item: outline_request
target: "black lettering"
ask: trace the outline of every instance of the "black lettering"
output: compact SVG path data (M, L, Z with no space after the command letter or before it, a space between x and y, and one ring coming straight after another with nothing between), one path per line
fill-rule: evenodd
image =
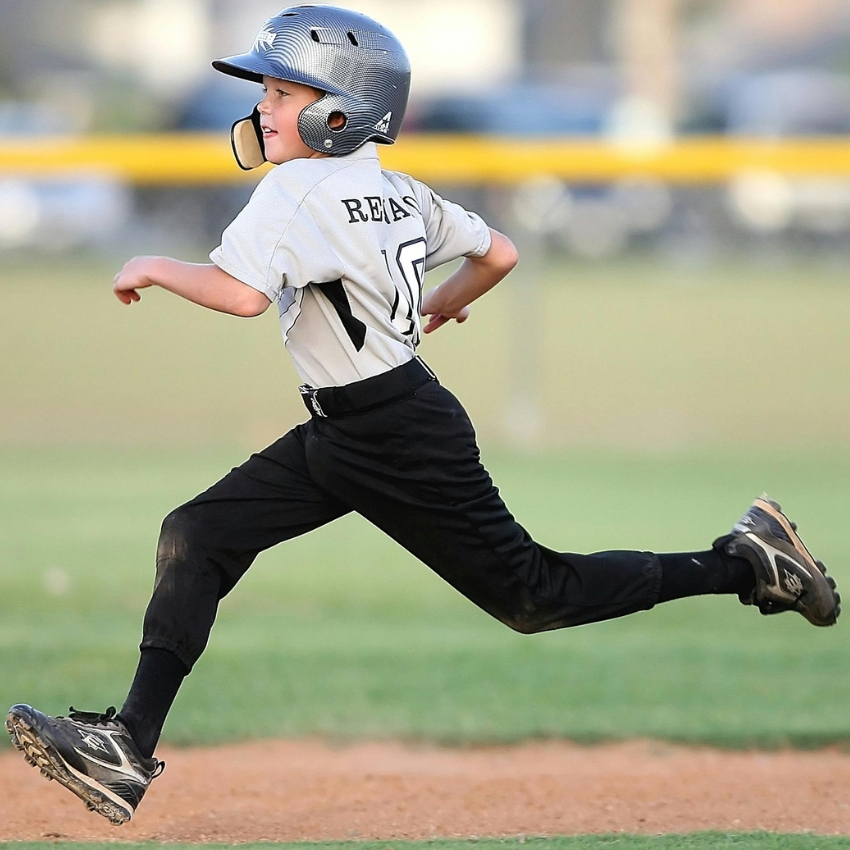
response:
M418 212L420 211L419 206L415 198L411 196L402 196L402 200L409 206L416 210Z
M368 217L362 209L362 202L358 199L342 199L342 202L345 206L349 215L349 223L364 222L368 220Z
M397 202L393 198L389 198L389 205L392 212L392 221L396 222L404 218L412 216L412 215Z
M383 221L383 211L382 200L380 196L366 196L364 200L368 203L372 221Z

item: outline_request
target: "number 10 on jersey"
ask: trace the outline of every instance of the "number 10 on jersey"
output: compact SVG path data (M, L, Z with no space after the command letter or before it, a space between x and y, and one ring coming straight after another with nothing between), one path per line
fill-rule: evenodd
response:
M394 285L395 291L390 317L393 324L403 334L409 337L414 347L420 342L420 310L423 294L426 252L426 240L422 237L400 244L395 255L396 275L392 267L386 250L381 250Z

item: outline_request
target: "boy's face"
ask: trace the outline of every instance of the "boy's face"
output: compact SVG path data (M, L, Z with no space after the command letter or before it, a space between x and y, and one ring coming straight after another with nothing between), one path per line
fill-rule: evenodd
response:
M265 96L258 106L261 117L265 154L268 161L274 164L280 164L298 158L314 158L326 155L313 150L304 143L299 134L297 124L298 116L304 108L321 97L321 93L308 86L271 77L263 76Z

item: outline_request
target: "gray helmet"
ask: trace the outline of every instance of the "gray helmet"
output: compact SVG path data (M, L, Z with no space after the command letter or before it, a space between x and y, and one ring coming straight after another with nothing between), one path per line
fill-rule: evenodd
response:
M392 144L398 135L407 104L410 78L410 64L403 47L391 32L365 15L338 7L304 5L285 9L267 21L258 34L250 52L213 61L213 68L227 74L260 83L264 75L310 86L325 92L324 96L304 109L298 119L299 134L306 145L314 150L338 156L350 153L368 141ZM254 114L233 124L232 140L237 160L242 168L253 168L265 161L256 108ZM343 126L331 130L329 120L333 113L341 113L345 120Z

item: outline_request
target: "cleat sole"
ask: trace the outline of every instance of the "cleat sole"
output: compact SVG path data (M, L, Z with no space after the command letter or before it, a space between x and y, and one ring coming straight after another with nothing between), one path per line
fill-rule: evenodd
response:
M121 825L131 820L132 812L119 806L100 791L82 781L67 769L62 759L50 744L43 740L32 726L20 715L10 712L5 723L5 727L11 738L13 745L24 754L25 760L32 766L38 768L43 776L56 781L80 798L89 810L101 815L115 825Z

